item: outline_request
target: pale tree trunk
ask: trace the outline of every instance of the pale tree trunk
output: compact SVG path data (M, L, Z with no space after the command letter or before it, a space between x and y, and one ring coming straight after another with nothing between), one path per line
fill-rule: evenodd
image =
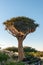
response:
M23 60L25 56L24 55L23 46L22 45L23 41L20 37L18 40L18 59L19 61Z

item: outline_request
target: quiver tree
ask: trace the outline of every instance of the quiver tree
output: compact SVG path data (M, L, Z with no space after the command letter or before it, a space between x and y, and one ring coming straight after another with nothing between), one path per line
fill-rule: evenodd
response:
M17 18L13 18L4 22L5 27L6 25L6 30L10 31L13 36L17 38L18 42L18 56L19 60L23 60L24 56L25 58L23 48L22 44L24 39L25 39L28 34L34 32L38 26L38 24L34 23L35 21L34 20L27 17L15 17Z

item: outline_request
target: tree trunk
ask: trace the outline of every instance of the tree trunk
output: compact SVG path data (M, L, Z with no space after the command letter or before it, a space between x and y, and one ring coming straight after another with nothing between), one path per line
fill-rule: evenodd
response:
M19 61L23 60L24 56L25 58L24 53L22 43L23 41L20 37L18 40L18 57Z

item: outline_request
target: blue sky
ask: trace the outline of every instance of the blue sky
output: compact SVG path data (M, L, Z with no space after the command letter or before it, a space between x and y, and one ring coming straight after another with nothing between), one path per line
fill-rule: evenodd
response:
M35 49L43 51L43 0L0 0L0 47L4 48L10 46L18 46L18 43L16 38L11 35L6 31L4 26L3 23L5 21L8 19L13 18L11 17L22 16L26 16L35 20L37 24L38 22L39 26L34 33L29 34L26 38L23 43L23 46L29 46L35 48Z

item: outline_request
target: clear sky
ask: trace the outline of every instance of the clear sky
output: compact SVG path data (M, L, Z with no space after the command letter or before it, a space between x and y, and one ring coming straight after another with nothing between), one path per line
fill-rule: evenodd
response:
M8 33L4 28L3 22L7 20L8 19L13 18L11 17L22 16L26 16L35 20L37 24L38 22L39 26L34 33L29 34L26 38L23 43L24 46L29 46L35 48L35 49L43 51L43 0L0 0L0 47L4 48L8 46L18 46L18 44L17 39Z

